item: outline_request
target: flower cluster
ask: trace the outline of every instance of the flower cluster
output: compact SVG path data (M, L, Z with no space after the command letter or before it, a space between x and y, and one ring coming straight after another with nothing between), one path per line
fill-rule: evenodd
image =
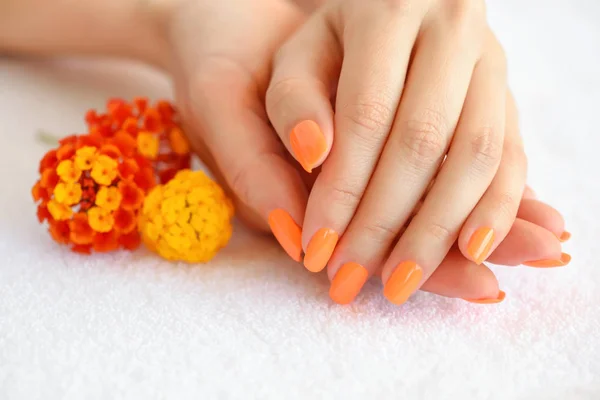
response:
M213 258L216 253L228 243L232 233L231 220L234 214L233 205L224 193L221 187L200 171L194 171L185 170L180 172L170 181L166 184L156 186L145 199L139 220L139 225L143 241L149 249L170 260L181 260L189 262L205 262Z
M160 183L166 183L180 170L190 168L190 147L181 127L178 114L172 105L167 101L159 101L152 107L146 98L135 98L131 104L121 99L108 100L105 113L99 113L94 110L88 111L85 118L90 134L117 141L120 145L136 151L150 161Z
M93 135L69 136L62 140L58 149L50 150L40 162L39 171L41 176L32 189L33 198L38 205L37 215L40 223L47 221L52 238L59 243L70 245L73 251L84 253L112 251L119 248L134 249L140 245L140 237L137 229L137 215L147 192L156 185L152 165L145 158L131 152L116 141L106 139Z
M72 135L61 140L57 149L50 150L41 160L39 168L40 178L31 190L38 207L37 214L40 223L48 223L50 234L56 242L70 246L73 251L82 253L105 252L121 248L132 250L138 247L142 241L151 249L167 259L194 262L207 262L229 241L232 231L233 206L220 187L203 173L190 171L190 146L181 128L175 109L167 101L160 101L151 107L145 98L139 98L130 103L120 99L109 100L105 114L89 110L85 116L89 132L84 135Z

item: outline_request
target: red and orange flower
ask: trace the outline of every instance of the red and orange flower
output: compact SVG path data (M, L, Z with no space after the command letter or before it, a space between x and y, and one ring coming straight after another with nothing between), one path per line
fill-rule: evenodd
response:
M141 241L137 228L137 216L147 192L156 185L152 162L139 154L135 148L131 150L122 144L118 136L110 137L102 137L97 132L87 135L67 137L61 141L59 148L49 151L41 160L39 170L41 177L32 189L33 198L38 205L37 215L40 223L47 222L51 236L59 243L69 245L73 251L84 253L112 251L119 248L134 249L138 247Z
M154 172L159 178L160 183L167 183L179 170L190 168L190 146L182 130L178 114L173 106L167 101L158 101L155 105L151 106L146 98L135 98L131 104L121 99L108 100L106 113L99 113L94 110L87 111L86 118L90 134L105 138L110 138L112 142L124 155L129 156L136 153L150 161L153 167Z

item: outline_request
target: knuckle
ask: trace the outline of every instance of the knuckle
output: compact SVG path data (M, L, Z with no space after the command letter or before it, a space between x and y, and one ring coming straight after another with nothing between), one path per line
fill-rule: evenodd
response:
M471 139L471 148L474 160L474 165L477 167L485 170L494 169L498 166L502 155L502 144L494 128L487 127L480 130L478 134Z
M518 208L520 202L520 198L513 193L509 192L502 192L496 196L495 203L495 209L500 213L512 219L517 214Z
M453 230L443 224L434 221L430 221L426 226L426 232L429 236L434 238L438 242L450 245L456 240L457 233Z
M362 191L358 187L358 185L349 185L348 183L341 180L335 180L329 187L330 194L328 200L330 200L324 204L333 204L337 207L340 206L354 209L359 203L362 196Z
M300 78L290 77L288 78L282 79L271 83L266 91L265 100L268 109L273 109L277 108L293 93L299 89L302 85L302 81Z
M361 141L369 143L382 141L386 137L392 124L395 111L390 107L386 105L386 101L381 99L376 99L371 96L365 96L367 97L344 107L342 115L351 125L350 132L360 138Z
M444 0L443 3L445 5L449 19L453 22L462 25L473 22L475 19L479 19L485 14L485 1L481 0Z
M413 6L414 6L415 0L379 0L385 6L387 10L391 11L394 15L403 15L410 11Z
M419 166L429 166L439 161L445 153L446 143L440 121L440 117L431 119L409 120L404 124L404 130L399 134L401 148L410 161Z
M481 38L484 36L480 34L485 30L485 2L482 0L444 0L446 22L449 28L458 41L469 43L475 42L481 44Z
M398 233L398 229L391 226L386 222L379 219L376 219L371 221L363 227L363 231L366 237L380 244L389 243L395 238Z

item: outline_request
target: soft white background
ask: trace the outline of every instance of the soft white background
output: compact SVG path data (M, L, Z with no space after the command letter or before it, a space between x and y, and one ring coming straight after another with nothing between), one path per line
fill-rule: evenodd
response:
M128 65L34 62L0 59L0 336L0 399L251 399L365 399L529 399L600 399L600 237L599 164L600 146L600 5L597 0L578 1L494 0L489 5L490 18L509 54L511 83L520 106L523 132L530 160L530 182L539 195L562 211L574 238L564 247L574 261L563 269L495 268L508 298L501 305L481 306L420 293L400 309L383 301L378 284L369 284L355 304L345 307L332 304L327 297L328 283L287 259L271 239L254 237L238 227L232 244L208 265L190 266L166 263L145 251L86 257L71 254L54 244L36 220L29 189L37 177L36 164L46 149L34 139L38 128L64 135L83 130L82 115L88 107L101 107L107 96L170 96L169 81L153 72Z

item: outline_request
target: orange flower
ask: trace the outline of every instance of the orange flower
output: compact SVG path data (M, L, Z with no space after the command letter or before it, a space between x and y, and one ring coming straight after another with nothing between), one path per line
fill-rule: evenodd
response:
M90 146L86 146L78 149L75 153L75 164L79 169L83 171L91 169L95 161L97 148Z
M111 230L114 224L114 219L110 211L108 211L99 207L94 207L88 210L88 222L90 226L94 231L99 232L107 232Z
M42 173L44 170L49 169L55 169L58 163L57 154L56 156L57 152L56 150L49 150L44 156L40 162L39 169L39 173Z
M169 140L171 147L176 154L182 155L189 154L190 150L189 144L181 129L176 127L171 130L169 134Z
M44 188L42 186L40 181L39 181L33 186L32 191L32 196L34 200L36 203L41 200L43 201L47 201L49 200L49 196L48 191Z
M113 211L119 208L122 199L122 195L117 187L101 187L96 196L95 204L100 207L108 211Z
M107 232L99 232L95 233L93 240L93 249L98 252L107 252L116 250L119 246L118 236L116 232L111 230Z
M120 179L132 179L139 170L139 167L135 160L131 159L126 159L120 164L118 170Z
M55 220L60 221L67 220L71 217L73 213L71 208L58 202L54 200L50 200L47 205L48 210L51 215Z
M52 237L56 242L63 244L69 244L70 233L69 224L67 221L57 221L49 226L49 230Z
M100 155L94 162L91 172L91 176L96 183L103 185L110 185L117 176L117 172L118 162L105 155Z
M129 210L138 209L141 205L144 199L144 192L134 183L130 181L121 181L118 186L119 189L122 195L121 207Z
M45 203L43 203L38 205L37 212L37 217L39 222L42 223L46 220L48 220L52 217L47 208Z
M60 177L58 176L57 171L53 168L48 168L43 171L40 181L40 186L43 188L53 190L59 181Z
M77 244L73 246L72 245L71 249L73 252L87 255L91 254L91 250L92 246L90 244L84 245L79 245Z
M134 181L137 186L144 191L148 191L157 184L156 182L153 170L150 168L141 168L135 175Z
M159 113L156 109L152 108L148 108L144 111L143 118L143 125L145 130L150 131L155 131L160 129L161 117Z
M124 248L129 250L133 250L137 248L138 248L141 243L141 238L139 233L135 230L134 230L129 233L121 235L119 238L119 244Z
M88 222L88 218L86 214L81 212L75 214L72 220L69 221L70 233L70 240L75 244L82 245L91 244L94 236L94 231L91 227Z
M53 236L62 243L70 243L72 251L88 253L93 249L97 251L120 247L132 249L140 244L140 236L136 228L141 205L146 194L156 185L158 177L164 182L172 178L176 172L190 166L190 148L181 127L177 110L167 101L158 101L153 105L145 98L137 98L130 102L119 99L112 99L107 102L105 113L91 110L84 116L89 129L87 135L72 135L62 139L58 148L47 152L39 163L40 178L32 188L32 195L38 207L37 215L40 222L48 224ZM89 238L98 234L97 243Z
M127 156L131 156L135 151L137 147L137 143L135 139L129 134L125 131L120 131L111 139L111 144L115 145L120 151L123 155Z
M139 132L137 138L137 148L140 154L150 159L154 159L157 157L159 150L159 142L157 138L153 134L149 132Z
M128 233L132 231L136 227L136 223L137 223L135 214L133 211L120 208L113 213L115 223L114 224L114 228L117 232L122 233Z
M137 110L139 116L140 115L144 113L148 105L148 99L143 97L136 97L132 100Z
M66 160L71 158L75 152L75 146L71 143L65 143L65 144L58 148L56 155L58 160L59 161Z
M109 144L107 144L102 146L99 152L99 153L107 156L115 160L119 160L121 157L121 152L117 146Z
M102 136L98 135L89 134L87 135L83 135L78 137L78 142L77 146L81 148L82 147L93 147L97 149L101 147L102 143L104 142L104 138Z
M138 130L138 123L137 118L133 117L128 117L125 121L122 127L122 130L126 132L132 136L137 136Z
M61 182L55 187L54 192L54 200L59 203L64 205L69 206L76 204L80 202L82 195L82 191L80 183L65 183Z
M68 183L73 183L79 180L81 176L82 171L74 164L72 160L62 160L58 165L56 171L61 180Z

